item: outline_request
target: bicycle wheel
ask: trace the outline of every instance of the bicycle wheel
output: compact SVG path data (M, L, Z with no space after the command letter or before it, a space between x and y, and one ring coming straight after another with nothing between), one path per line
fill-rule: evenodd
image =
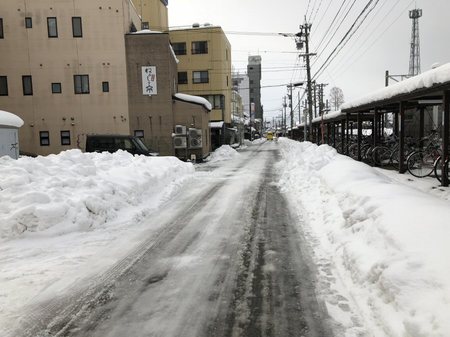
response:
M421 178L426 177L432 174L434 169L435 157L434 153L428 153L421 151L416 151L409 156L407 160L407 169L410 174L416 177Z
M436 178L440 181L438 182L442 182L442 156L439 156L436 160L434 164L434 171ZM449 160L449 159L446 160L447 170L447 175L450 179L450 171L448 166Z
M375 165L379 167L386 167L390 165L391 165L391 151L388 147L384 146L378 146L373 149L372 154L372 160L374 164Z

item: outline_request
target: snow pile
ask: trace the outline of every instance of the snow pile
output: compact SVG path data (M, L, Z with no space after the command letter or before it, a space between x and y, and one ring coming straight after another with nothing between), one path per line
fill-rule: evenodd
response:
M179 179L194 172L193 165L182 162L173 157L155 157L135 156L123 151L113 153L83 153L78 150L70 150L57 155L33 158L21 158L17 161L6 157L0 158L0 239L9 239L33 232L39 232L43 235L51 236L66 234L71 232L88 231L100 226L107 226L108 222L116 218L118 213L143 203L163 192L167 186Z
M338 154L329 146L317 146L310 143L298 143L280 138L283 159L278 166L280 173L280 186L289 196L298 212L306 221L301 230L311 243L319 273L319 291L327 306L329 313L339 324L345 336L358 336L363 335L380 336L441 337L450 336L450 248L448 241L450 234L450 206L449 202L396 182L371 167Z
M222 145L221 147L217 149L212 153L208 159L208 162L212 163L215 162L230 160L235 159L233 158L237 157L241 155L234 149L231 146L227 145Z

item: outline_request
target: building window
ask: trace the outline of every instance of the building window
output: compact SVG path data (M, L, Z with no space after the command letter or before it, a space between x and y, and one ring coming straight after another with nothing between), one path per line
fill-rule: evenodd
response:
M52 93L55 94L61 94L62 92L62 88L61 83L52 83L51 85Z
M207 54L208 52L208 42L206 41L193 41L192 44L192 54Z
M188 84L188 79L187 72L178 72L178 84Z
M205 83L209 83L209 75L208 71L194 71L193 74L193 82L194 84Z
M209 101L214 109L224 109L224 95L208 95L206 96L201 96L203 97Z
M29 95L33 95L32 77L29 75L24 75L26 76L22 76L23 91L23 95L27 96Z
M81 17L72 17L72 23L73 37L76 38L81 38L82 36L82 21Z
M57 24L57 20L56 17L48 17L47 19L48 33L48 37L51 38L57 38L58 36Z
M104 92L108 92L110 91L109 86L109 82L105 81L103 82L102 83L102 91Z
M75 94L88 94L90 93L89 86L89 75L74 75L74 86Z
M40 131L40 145L43 146L48 146L50 145L49 132L47 131Z
M29 29L32 28L32 18L30 17L26 17L25 20L25 28Z
M7 76L0 76L0 96L8 96L8 87Z
M3 24L3 20L4 19L0 18L0 39L3 39L4 37Z
M142 130L135 130L134 132L134 136L142 139L144 138L144 131Z
M61 145L71 145L70 131L66 130L67 131L61 131L60 136L61 134Z
M172 46L173 49L175 54L178 55L186 55L186 43L184 42L180 42L178 43L173 43Z

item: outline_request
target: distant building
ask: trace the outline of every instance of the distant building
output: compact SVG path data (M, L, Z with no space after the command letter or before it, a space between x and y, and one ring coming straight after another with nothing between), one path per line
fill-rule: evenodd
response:
M263 111L261 103L261 80L262 76L261 67L261 56L249 56L248 59L247 74L249 78L249 82L250 94L249 92L250 99L250 103L252 115L252 120L257 119L263 121Z
M232 141L232 130L228 129L232 122L231 99L232 86L231 67L231 46L221 27L208 24L203 25L195 24L192 27L170 31L170 39L176 55L179 60L178 69L178 83L179 91L190 94L204 97L211 103L212 107L210 118L212 129L213 148Z
M84 149L86 134L113 134L136 135L154 150L163 155L172 155L176 153L172 137L176 123L180 122L178 104L174 98L177 92L177 60L170 45L168 33L157 33L147 30L136 33L136 27L140 27L140 18L131 0L109 0L106 7L103 0L51 1L44 5L41 1L27 0L23 1L3 0L0 4L0 51L0 109L13 112L22 118L25 123L20 132L21 149L24 153L44 155L72 148ZM205 151L209 151L210 146L208 126L209 110L205 105L186 102L187 126L201 129Z

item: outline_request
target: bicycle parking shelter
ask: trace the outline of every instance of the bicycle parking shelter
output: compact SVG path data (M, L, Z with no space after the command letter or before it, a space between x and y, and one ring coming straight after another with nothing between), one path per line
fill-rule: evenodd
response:
M354 128L353 126L356 122L357 128L358 160L361 160L361 145L363 134L363 124L369 122L371 126L372 140L375 146L379 142L384 132L386 114L392 113L394 117L394 134L399 137L399 151L400 155L398 169L402 173L406 172L405 162L405 118L406 112L411 112L419 117L419 138L423 139L425 126L425 110L429 107L440 106L442 117L442 149L443 157L447 160L442 160L442 186L449 186L448 172L450 106L450 63L377 91L360 99L344 104L340 112L336 112L313 120L314 141L320 143L321 138L320 133L326 129L327 138L335 148L338 134L340 138L340 152L348 155L349 137Z

